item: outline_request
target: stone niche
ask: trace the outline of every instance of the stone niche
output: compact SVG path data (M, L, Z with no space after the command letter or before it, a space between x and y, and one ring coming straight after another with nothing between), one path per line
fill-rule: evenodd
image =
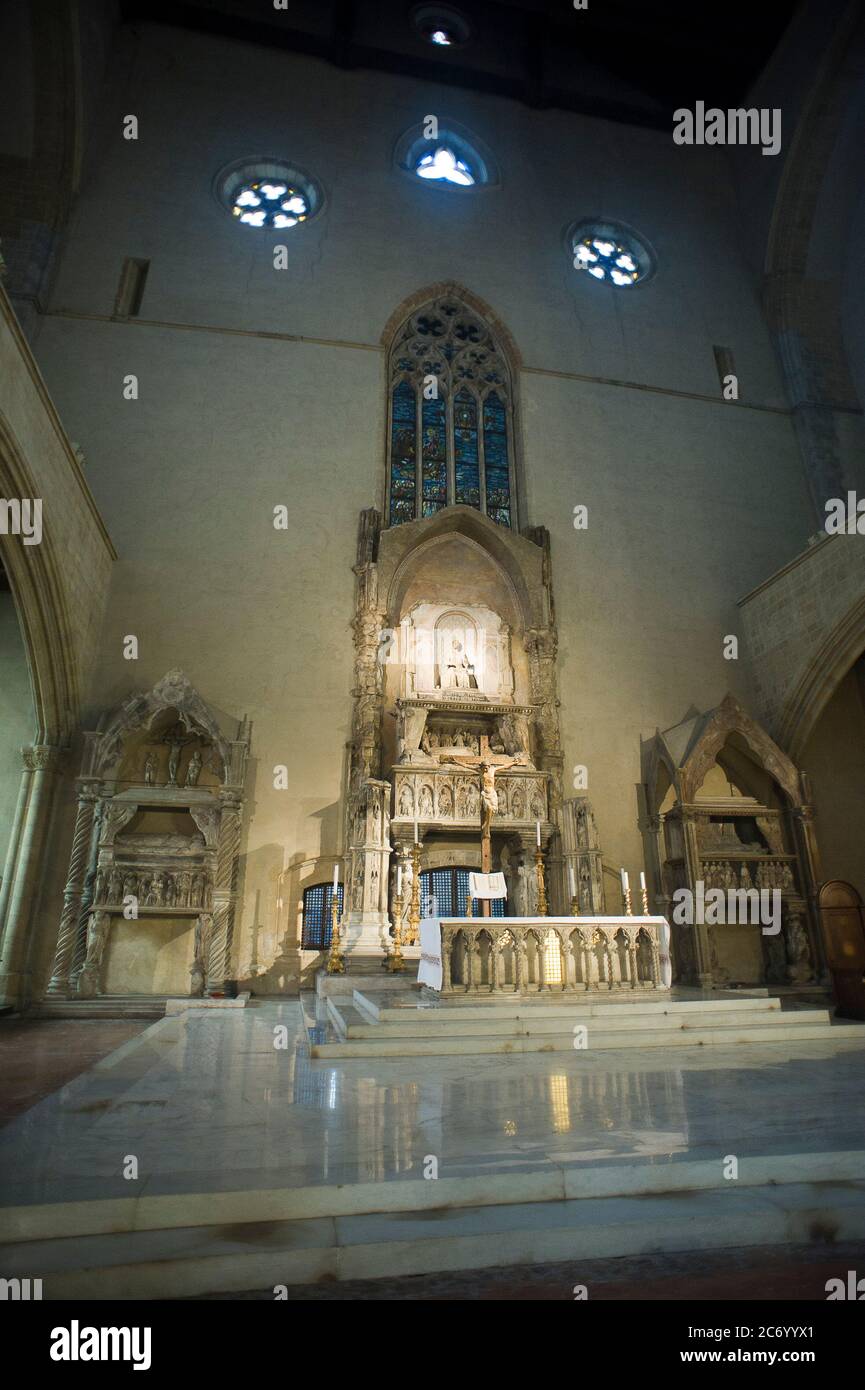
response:
M814 914L816 848L806 779L731 695L720 706L657 735L651 746L646 795L661 890L655 903L671 923L675 979L682 982L724 986L790 984L803 986L818 979L822 971L822 947ZM779 891L782 927L778 934L764 933L759 922L677 924L674 911L676 890L687 889L697 898L700 884L703 891Z
M227 973L236 896L244 781L250 741L250 725L242 720L234 738L228 738L182 672L172 671L149 693L132 696L94 732L86 734L75 835L49 994L91 996L98 994L224 994L228 989Z

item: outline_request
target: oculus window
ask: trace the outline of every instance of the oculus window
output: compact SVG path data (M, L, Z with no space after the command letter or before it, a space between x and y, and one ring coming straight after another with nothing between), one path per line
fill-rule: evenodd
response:
M430 116L421 124L410 129L398 141L395 153L395 163L400 172L434 187L461 190L473 190L498 183L498 171L491 153L478 138L472 135L456 123Z
M216 192L220 203L238 223L248 227L285 231L306 222L320 210L323 200L321 189L313 178L299 169L283 161L269 159L243 162L231 166L216 177Z
M620 289L632 287L648 279L654 271L654 258L646 242L634 232L619 224L592 221L578 224L568 233L573 268L597 281Z

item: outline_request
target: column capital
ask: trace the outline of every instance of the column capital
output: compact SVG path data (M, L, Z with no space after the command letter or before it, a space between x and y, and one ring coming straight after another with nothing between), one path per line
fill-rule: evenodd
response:
M56 745L46 745L36 744L22 747L21 752L24 769L31 771L54 771L58 769L64 750Z

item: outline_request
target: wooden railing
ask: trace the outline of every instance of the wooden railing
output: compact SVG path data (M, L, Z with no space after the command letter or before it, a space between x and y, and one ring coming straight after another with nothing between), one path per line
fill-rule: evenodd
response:
M660 953L662 917L584 918L539 919L443 919L442 924L442 994L478 994L511 993L519 995L547 992L609 992L664 990Z

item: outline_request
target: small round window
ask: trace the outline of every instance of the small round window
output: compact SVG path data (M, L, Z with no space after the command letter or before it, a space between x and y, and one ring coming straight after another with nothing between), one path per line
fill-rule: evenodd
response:
M221 203L237 222L245 226L283 231L293 228L307 221L319 211L323 201L319 185L308 175L294 166L279 160L261 160L232 165L218 176L216 191Z
M573 267L598 281L619 288L631 287L647 279L654 270L654 258L647 244L633 232L618 224L591 221L581 223L570 230L569 241Z

